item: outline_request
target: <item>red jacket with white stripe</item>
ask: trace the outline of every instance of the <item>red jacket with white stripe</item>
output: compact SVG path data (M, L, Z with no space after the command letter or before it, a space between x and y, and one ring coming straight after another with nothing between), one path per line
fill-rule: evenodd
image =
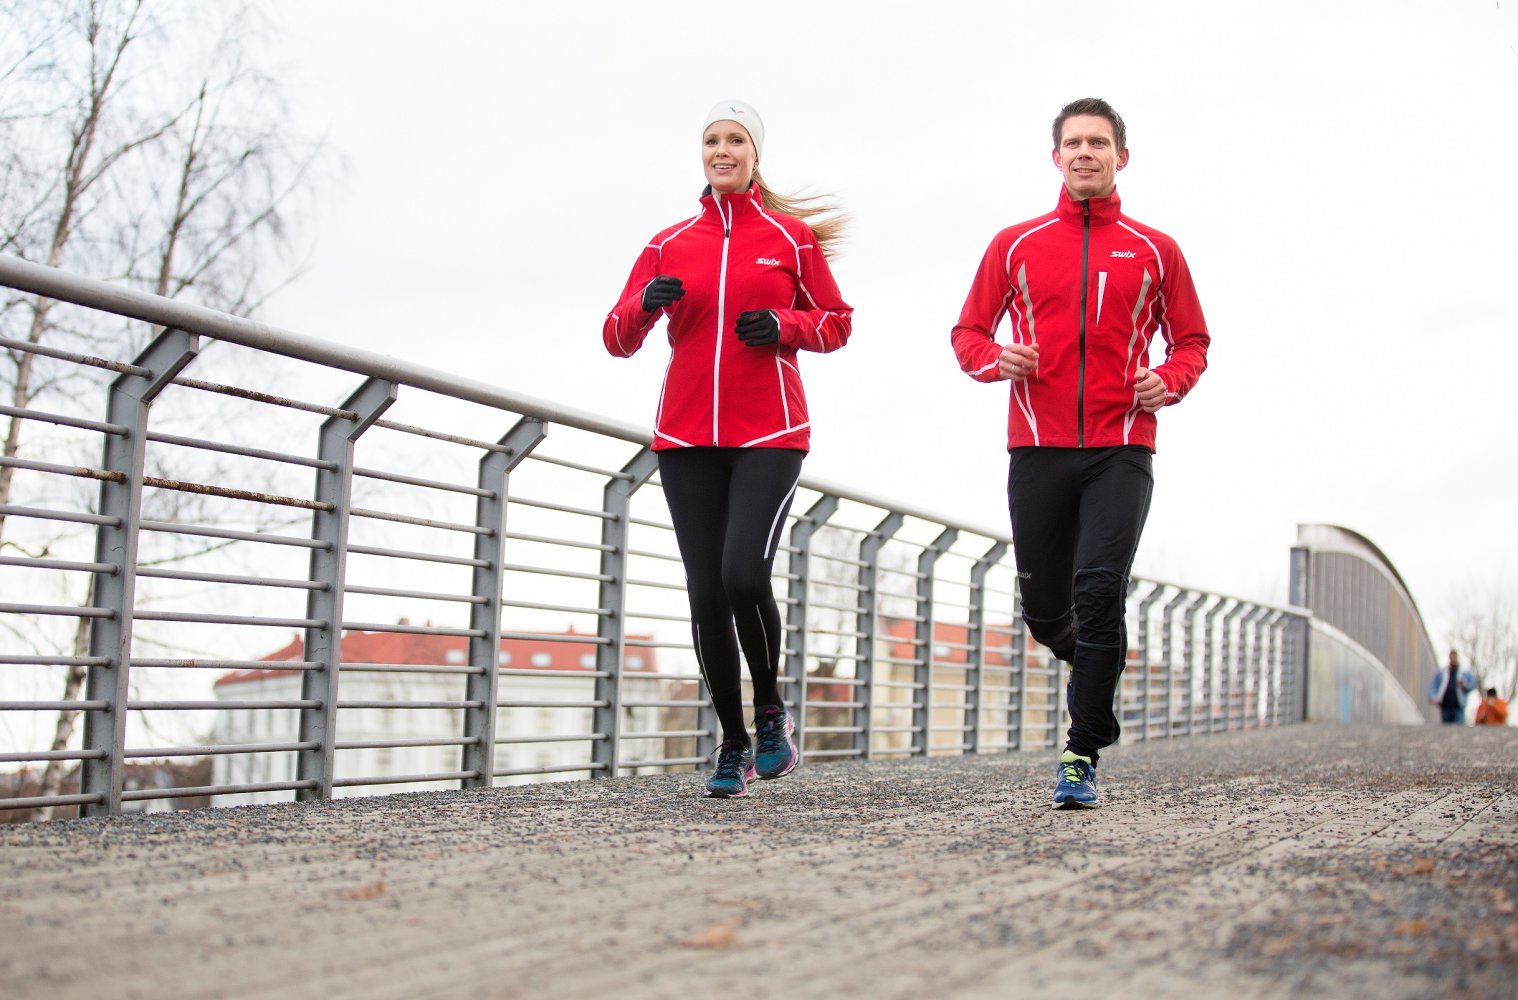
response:
M1195 384L1205 367L1210 338L1186 262L1173 239L1122 214L1118 195L1075 201L1062 185L1056 211L998 232L987 250L951 338L962 369L979 381L997 381L1001 346L993 337L1004 315L1011 317L1011 342L1038 345L1037 371L1012 387L1007 446L1096 447L1139 445L1154 451L1156 418L1140 408L1134 388L1136 368L1149 366L1150 344L1158 337L1165 342L1165 361L1152 369L1166 385L1166 406L1179 401Z
M625 358L637 351L662 312L668 315L668 336L672 351L655 419L653 450L698 446L808 448L810 423L798 365L798 350L830 352L844 345L850 335L852 308L845 303L809 227L801 220L764 208L757 184L741 195L703 194L701 214L660 232L644 249L633 268L619 302L603 323L603 339L610 354ZM736 337L735 324L742 311L772 309L780 322L779 342L752 348ZM680 278L686 294L665 310L649 314L640 306L645 286L658 274Z

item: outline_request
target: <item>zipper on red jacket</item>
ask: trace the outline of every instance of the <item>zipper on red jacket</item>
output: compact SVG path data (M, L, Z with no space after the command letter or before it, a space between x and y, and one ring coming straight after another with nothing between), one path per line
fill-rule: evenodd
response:
M1082 201L1084 214L1082 259L1079 334L1079 374L1077 400L1077 447L1084 447L1084 388L1086 364L1088 273L1089 242L1090 236L1090 202L1089 198Z
M731 205L727 216L722 213L722 195L714 193L714 201L722 221L724 229L724 239L720 265L715 356L713 370L713 447L719 446L719 414L720 362L723 344L725 301L725 285L729 246L732 226Z

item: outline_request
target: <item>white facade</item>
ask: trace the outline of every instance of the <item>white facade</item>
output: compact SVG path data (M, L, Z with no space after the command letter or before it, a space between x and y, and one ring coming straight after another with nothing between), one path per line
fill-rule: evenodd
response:
M530 770L535 773L495 777L494 785L590 777L589 769L570 769L591 761L591 740L509 741L591 734L593 708L535 706L497 709L496 770ZM341 708L336 715L338 744L398 742L462 737L464 724L463 709ZM333 773L336 780L447 773L462 771L461 745L338 749ZM340 702L455 702L463 700L463 679L459 674L371 672L344 669L340 683ZM289 743L298 740L298 709L229 708L219 712L212 739L214 745ZM585 702L594 698L594 679L571 671L557 671L528 677L502 676L497 684L499 702ZM296 751L219 754L213 760L213 785L222 786L295 781ZM266 675L239 675L216 685L216 697L223 701L291 701L300 699L301 675L271 671ZM440 789L459 786L457 777L427 782L402 782L333 788L334 797ZM657 732L660 710L650 707L623 709L622 732ZM217 805L290 801L295 792L282 789L219 795L214 800ZM665 757L665 740L647 739L623 743L624 764ZM638 700L655 700L666 683L655 677L624 677L624 690Z

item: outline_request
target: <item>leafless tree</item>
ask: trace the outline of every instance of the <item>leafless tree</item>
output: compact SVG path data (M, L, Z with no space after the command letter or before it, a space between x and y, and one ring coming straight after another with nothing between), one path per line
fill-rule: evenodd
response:
M252 5L194 5L161 0L0 0L0 168L0 252L247 316L295 272L296 220L314 188L324 146L292 135L279 81L258 67L264 29ZM78 317L47 298L0 298L0 338L113 358L129 358L151 333L140 325ZM16 411L46 403L67 411L79 396L80 367L48 364L36 354L7 346L0 354L0 394ZM27 448L27 421L7 417L0 453L14 459ZM61 712L56 724L52 749L63 749L72 737L77 713ZM0 505L12 503L16 468L0 464ZM61 700L76 700L84 680L83 668L69 667ZM54 795L64 779L64 766L49 766L41 793ZM87 619L82 619L71 640L75 656L88 644ZM0 512L0 548L17 547Z
M1504 582L1488 586L1468 583L1452 602L1454 626L1451 635L1452 642L1468 669L1477 675L1480 689L1495 688L1511 702L1518 694L1518 595Z

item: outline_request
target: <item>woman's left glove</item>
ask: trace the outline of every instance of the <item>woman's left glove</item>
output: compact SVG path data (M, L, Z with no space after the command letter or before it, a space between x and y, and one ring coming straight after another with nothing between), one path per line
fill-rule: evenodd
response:
M737 319L735 329L738 337L750 347L766 346L774 344L779 340L780 328L778 319L772 310L756 310L742 312Z

